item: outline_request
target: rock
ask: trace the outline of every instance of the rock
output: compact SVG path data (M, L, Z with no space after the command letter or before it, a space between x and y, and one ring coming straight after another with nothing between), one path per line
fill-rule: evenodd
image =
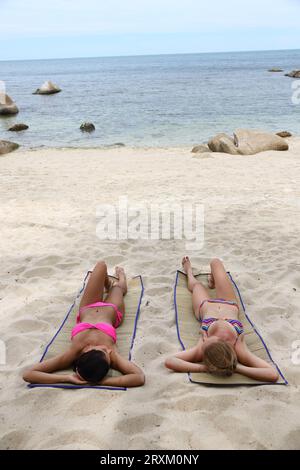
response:
M33 94L49 95L61 92L61 89L56 85L50 81L45 81L41 87L36 90Z
M223 133L217 135L210 140L209 139L208 145L209 149L213 152L217 152L233 154L239 155L239 152L234 143L234 139L227 135Z
M289 149L289 146L285 140L279 136L261 131L250 130L244 129L237 129L234 134L234 139L235 145L241 155L250 155L265 151L271 150L280 151L285 151Z
M300 78L300 70L297 70L290 72L286 74L285 75L285 76L293 78Z
M281 137L284 138L292 137L292 134L290 132L286 131L282 131L275 134L279 136Z
M13 115L18 113L20 111L15 103L8 95L4 94L0 94L0 115Z
M13 151L20 147L19 146L17 143L1 140L0 141L0 155L1 155L12 152Z
M16 124L9 128L8 131L17 132L26 130L30 127L28 125L21 123L20 124Z
M209 147L208 146L204 144L201 144L196 146L190 151L193 153L205 153L210 151Z
M210 140L208 144L209 148L214 152L218 152L227 153L235 155L250 155L269 150L284 151L288 150L289 146L285 140L279 136L261 131L243 129L239 129L235 131L233 140L230 136L223 134L219 134Z
M106 148L118 148L125 147L125 144L121 142L118 142L116 143L105 145Z
M111 145L114 147L125 147L125 144L121 142L118 142Z
M81 124L80 129L81 130L85 132L91 132L95 130L95 125L93 123L87 122L83 122L85 123Z
M275 73L279 72L283 72L283 69L277 68L271 68L273 69L269 69L268 72L272 72Z

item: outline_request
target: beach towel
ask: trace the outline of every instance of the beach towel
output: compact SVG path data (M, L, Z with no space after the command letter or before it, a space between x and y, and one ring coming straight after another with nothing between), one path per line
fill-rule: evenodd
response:
M141 302L144 290L142 276L137 276L128 281L128 291L124 298L125 306L125 314L122 322L117 331L117 347L120 354L130 360L134 343L140 312ZM45 349L40 362L60 354L67 350L70 345L71 330L76 323L76 318L81 297L91 272L90 270L86 275L81 288L58 330ZM87 388L98 389L121 390L127 390L123 387L118 387L91 385L59 384L28 384L29 388L45 387L52 388L65 388L70 389ZM115 376L121 374L117 371L110 369L108 375ZM70 368L69 370L56 372L63 374L70 374L74 372ZM109 276L113 279L115 277Z
M187 287L187 277L185 273L177 270L174 292L174 299L176 322L178 338L183 350L188 349L196 345L199 339L199 334L200 324L193 313L192 302L192 296ZM273 363L279 374L279 378L276 384L288 384L279 368L274 362L266 345L261 335L250 319L246 312L244 304L238 288L229 271L228 275L232 283L239 303L240 315L239 320L244 324L245 339L249 350L259 357L265 360L269 363ZM207 373L188 373L190 382L199 384L220 385L269 385L272 383L259 381L249 378L235 372L231 377L220 377ZM202 273L194 276L199 280L208 288L207 281L207 273ZM210 290L211 297L215 298L215 290Z

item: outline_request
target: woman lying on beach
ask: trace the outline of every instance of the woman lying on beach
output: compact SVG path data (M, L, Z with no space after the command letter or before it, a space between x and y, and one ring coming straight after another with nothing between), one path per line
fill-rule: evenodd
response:
M211 261L211 273L208 277L209 288L216 289L217 299L211 299L208 290L193 276L191 262L187 256L182 259L183 268L188 277L188 288L192 294L193 309L197 320L201 322L201 337L195 347L181 352L167 359L165 363L166 367L178 372L207 372L225 376L229 376L236 372L259 381L277 382L278 373L272 366L249 351L246 344L242 324L239 320L239 305L232 284L221 261L217 258Z
M105 262L99 261L91 274L80 303L76 326L72 329L71 344L67 351L58 356L37 364L23 374L24 381L32 383L52 384L57 383L71 383L77 385L94 384L106 386L131 387L144 385L144 375L141 369L131 362L121 357L116 349L116 328L120 325L125 310L123 298L127 291L127 285L125 273L122 268L116 268L116 281L111 282L108 276ZM116 377L106 377L110 367L118 371L123 375ZM67 375L55 374L56 371L68 369L73 366L74 374ZM105 289L107 293L104 301Z

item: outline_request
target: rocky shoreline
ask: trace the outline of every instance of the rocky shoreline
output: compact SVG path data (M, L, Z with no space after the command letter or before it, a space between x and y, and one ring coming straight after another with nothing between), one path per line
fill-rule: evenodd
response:
M200 144L193 147L192 153L203 154L213 152L229 153L235 155L249 155L267 150L277 150L281 151L288 150L288 143L282 139L291 137L291 133L287 131L283 131L272 134L264 131L257 131L250 129L238 129L233 135L233 137L223 133L218 134L210 139L208 143ZM19 109L17 105L11 97L5 94L1 101L1 94L0 97L0 116L5 117L15 115L19 113ZM32 94L39 95L53 95L61 92L63 90L51 81L47 80ZM16 143L6 140L0 140L1 150L1 155L11 152L20 146ZM95 123L90 122L83 122L78 129L85 133L92 134L96 129ZM30 127L24 123L16 123L7 130L11 132L24 132ZM300 78L300 70L294 70L284 75L293 78ZM267 72L280 73L284 72L283 68L276 67L272 67Z

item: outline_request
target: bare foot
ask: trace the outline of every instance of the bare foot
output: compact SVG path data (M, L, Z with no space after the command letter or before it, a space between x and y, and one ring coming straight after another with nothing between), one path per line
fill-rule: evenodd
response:
M213 274L208 274L207 277L208 285L209 289L213 289L215 288L215 284L214 279L212 275Z
M115 269L115 274L118 279L118 280L116 283L116 285L123 289L124 295L127 293L127 282L125 272L123 268L118 266Z
M185 272L186 273L192 269L191 263L189 258L188 256L184 256L182 260L182 265L183 269Z
M115 274L117 278L123 277L126 278L124 269L121 267L117 266L115 269Z

